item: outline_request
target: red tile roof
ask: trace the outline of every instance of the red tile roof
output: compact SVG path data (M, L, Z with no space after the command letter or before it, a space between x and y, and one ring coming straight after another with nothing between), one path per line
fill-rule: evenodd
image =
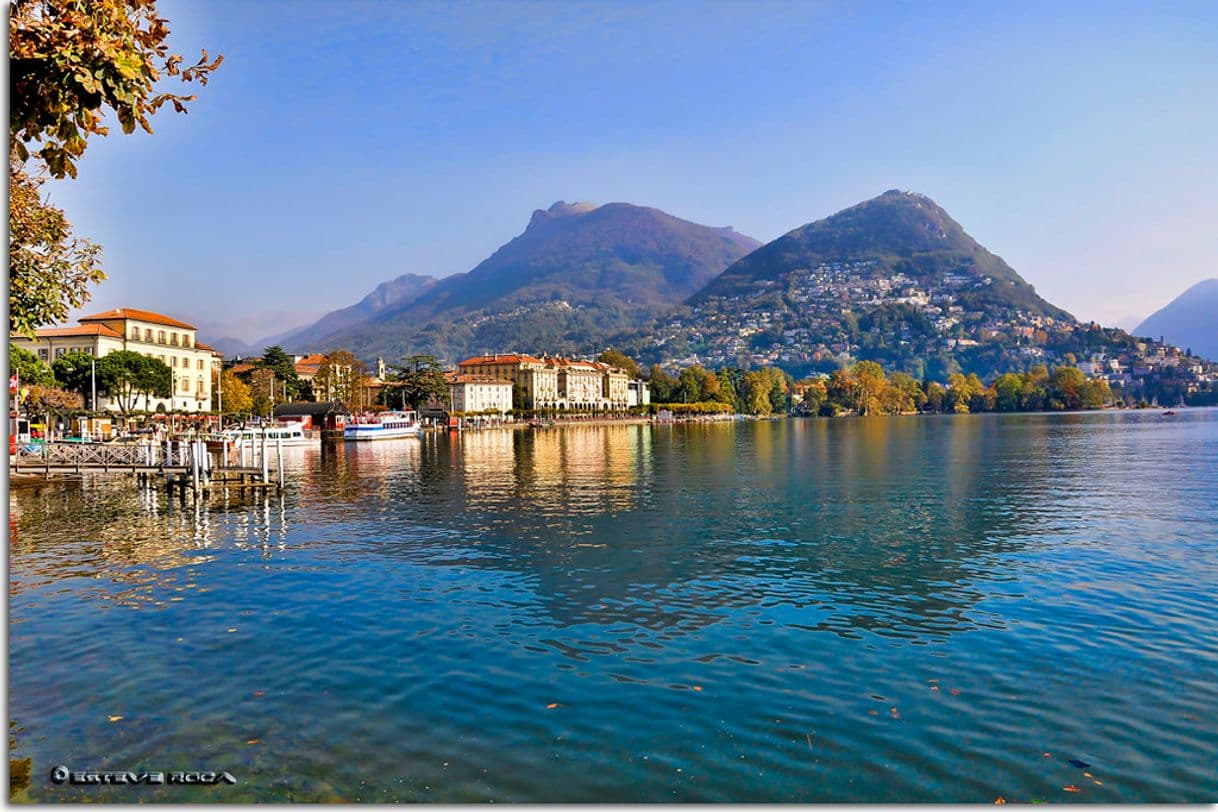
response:
M559 367L582 372L595 372L599 371L598 367L592 362L575 360L561 357L547 359L546 363L550 366Z
M449 383L458 383L499 384L508 386L512 385L511 381L495 378L490 376L471 374L446 373L446 381Z
M79 318L80 322L122 319L131 319L180 328L194 330L194 326L155 312L131 308L118 308L106 312Z
M121 339L124 338L121 334L102 324L37 329L36 334L39 338L46 338L80 336L98 335Z
M529 355L519 354L503 354L499 355L487 355L474 357L458 363L458 367L482 365L526 363L543 363L540 359Z
M310 374L314 375L318 372L321 365L327 358L321 354L312 354L301 358L300 360L295 362L294 366L298 374Z

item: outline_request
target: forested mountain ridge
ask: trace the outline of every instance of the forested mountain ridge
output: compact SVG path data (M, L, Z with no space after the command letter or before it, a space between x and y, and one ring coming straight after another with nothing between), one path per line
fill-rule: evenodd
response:
M364 359L380 355L388 359L423 351L453 362L473 353L518 350L560 352L597 352L608 335L637 328L692 294L760 243L729 228L712 228L676 218L657 209L616 202L599 206L558 202L546 210L535 210L526 229L469 272L443 278L407 301L384 309L361 321L321 335L311 335L311 347L345 346Z

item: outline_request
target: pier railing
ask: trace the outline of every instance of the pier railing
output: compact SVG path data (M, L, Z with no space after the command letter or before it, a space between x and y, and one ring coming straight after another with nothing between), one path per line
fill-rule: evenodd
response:
M212 451L203 440L168 440L137 443L41 443L18 446L10 468L15 472L62 473L133 473L145 478L151 475L164 475L167 484L196 492L209 490L214 483L225 488L229 482L239 482L238 487L266 487L276 483L281 489L284 483L282 442L249 442L239 439L235 442L224 441Z

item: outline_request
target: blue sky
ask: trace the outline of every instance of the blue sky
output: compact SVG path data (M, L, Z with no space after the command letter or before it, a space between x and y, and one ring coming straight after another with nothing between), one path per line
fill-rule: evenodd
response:
M358 300L378 283L408 271L440 276L465 271L524 229L532 211L558 201L637 202L710 226L728 225L764 241L894 187L928 194L1053 301L1081 318L1134 323L1202 278L1218 276L1218 47L1218 3L926 3L266 2L161 2L178 52L223 52L225 63L185 117L166 109L154 119L155 135L112 136L91 142L76 181L53 183L51 193L81 233L103 244L109 276L86 311L125 305L160 310L198 324L208 333L256 339Z

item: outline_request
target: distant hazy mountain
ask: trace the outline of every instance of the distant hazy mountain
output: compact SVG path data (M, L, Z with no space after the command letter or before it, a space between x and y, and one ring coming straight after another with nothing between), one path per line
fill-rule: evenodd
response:
M312 333L313 347L343 346L368 359L379 354L389 360L414 352L429 352L450 361L481 352L517 350L585 353L599 349L607 336L640 326L697 291L739 257L761 244L728 228L712 228L676 218L656 209L620 203L601 205L560 203L534 212L526 230L472 270L439 280L408 300L385 307L356 323L349 323L325 335Z
M286 336L301 329L301 325L314 321L324 312L313 308L301 309L265 309L252 312L242 312L239 317L231 314L214 314L197 318L192 322L197 326L199 340L221 351L227 358L255 356L261 354L266 347L278 343Z
M272 334L250 342L229 336L211 340L205 332L200 336L200 340L218 350L227 358L260 356L268 346L284 344L286 338L297 330Z
M323 346L327 337L346 329L359 325L392 308L400 308L414 301L420 295L438 282L438 278L407 273L381 284L356 304L329 313L311 325L291 331L279 341L287 351L304 353L330 351L338 346Z
M227 358L231 358L239 356L244 357L257 354L262 350L256 349L252 345L237 338L227 336L219 338L209 338L203 335L200 340L218 350Z
M887 366L941 379L956 369L988 375L1063 358L1070 352L1081 358L1096 350L1116 352L1133 344L1123 331L1078 323L1070 314L1046 301L1012 268L978 243L930 197L892 190L875 198L796 229L740 259L688 301L622 345L648 361L745 365L778 364L794 370L828 370L857 359L879 360Z
M1147 336L1157 340L1162 336L1168 343L1185 348L1191 348L1196 355L1213 360L1218 358L1218 279L1208 279L1193 285L1164 307L1146 318L1133 332L1136 336Z

